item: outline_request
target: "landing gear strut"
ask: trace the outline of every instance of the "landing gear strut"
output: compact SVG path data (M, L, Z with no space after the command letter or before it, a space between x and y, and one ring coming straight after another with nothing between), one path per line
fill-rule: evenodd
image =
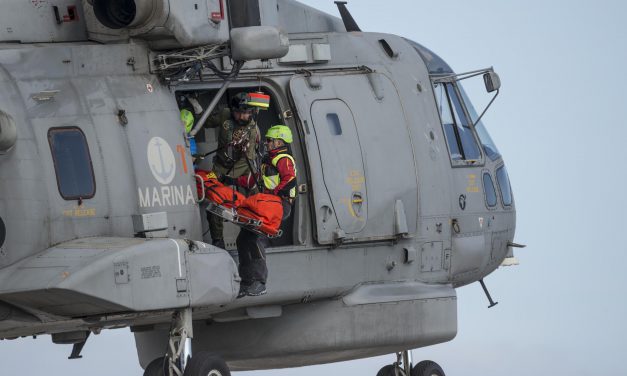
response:
M396 353L397 361L390 365L387 365L380 369L376 376L414 376L411 372L412 368L412 357L411 350L407 350L405 351Z
M230 376L230 372L224 360L216 354L200 351L192 356L191 339L193 337L192 314L191 307L174 313L173 318L172 326L169 333L168 348L167 352L164 357L158 358L152 361L146 368L144 372L144 376Z
M173 324L169 336L168 351L166 355L168 366L169 376L182 376L188 359L191 355L191 338L193 337L192 314L191 307L187 309L175 312L173 319Z
M376 376L445 376L444 372L438 364L430 360L422 361L412 367L412 357L411 350L407 350L405 351L396 353L397 361L380 369Z

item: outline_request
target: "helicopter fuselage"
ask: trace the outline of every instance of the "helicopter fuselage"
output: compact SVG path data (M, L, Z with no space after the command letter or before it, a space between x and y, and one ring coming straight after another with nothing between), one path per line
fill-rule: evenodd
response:
M135 333L142 366L161 354L173 311L190 306L194 310L193 349L219 352L233 369L281 368L372 356L451 340L457 333L456 288L478 281L495 270L510 253L515 229L515 208L503 160L481 124L471 124L476 115L459 82L437 80L448 73L422 46L393 35L376 33L290 32L290 54L280 59L247 61L229 87L227 96L240 91L261 91L271 96L272 108L257 119L262 131L279 122L290 127L295 136L291 149L297 163L299 192L285 236L267 249L268 295L235 300L239 279L233 258L235 225L227 228L227 251L208 245L204 207L196 192L195 164L211 169L211 159L193 162L175 98L178 93L193 93L206 106L224 82L209 70L187 81L168 82L155 72L154 59L159 53L142 41L108 44L85 42L0 45L0 141L14 128L17 136L0 156L0 339L51 333L62 343L65 334L129 326ZM216 148L217 131L204 128L196 138L200 151ZM224 57L217 62L227 71L233 63Z

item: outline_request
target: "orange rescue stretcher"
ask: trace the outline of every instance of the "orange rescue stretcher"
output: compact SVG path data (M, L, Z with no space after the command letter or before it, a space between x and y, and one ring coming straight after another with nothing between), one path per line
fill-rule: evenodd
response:
M271 238L276 238L282 236L282 230L280 229L283 212L281 200L278 196L260 193L252 195L248 198L233 188L220 183L212 172L198 170L196 174L199 202L206 201L208 205L206 210L226 220L255 233Z

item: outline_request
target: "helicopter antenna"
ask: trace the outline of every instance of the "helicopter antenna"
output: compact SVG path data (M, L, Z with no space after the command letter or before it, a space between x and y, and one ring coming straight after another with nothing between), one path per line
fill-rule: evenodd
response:
M345 27L347 32L351 32L356 31L360 32L361 30L352 16L348 10L346 6L347 2L345 1L334 1L338 8Z

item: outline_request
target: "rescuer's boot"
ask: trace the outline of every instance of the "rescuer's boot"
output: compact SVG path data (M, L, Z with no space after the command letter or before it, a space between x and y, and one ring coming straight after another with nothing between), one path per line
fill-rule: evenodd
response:
M247 295L252 296L258 296L266 294L267 292L265 284L259 281L254 281L246 290Z

